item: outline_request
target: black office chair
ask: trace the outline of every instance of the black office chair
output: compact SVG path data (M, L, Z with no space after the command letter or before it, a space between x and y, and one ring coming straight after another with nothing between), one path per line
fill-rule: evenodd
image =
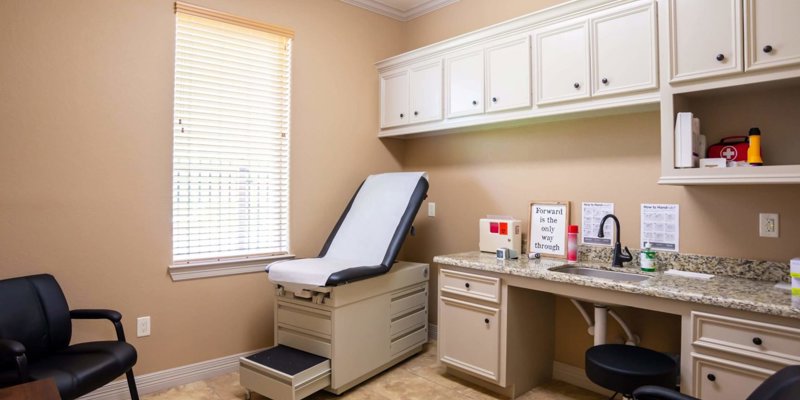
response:
M795 400L800 399L800 365L785 367L769 377L756 388L747 398L747 400ZM633 395L636 400L699 400L694 397L688 396L672 390L657 386L643 386L633 391Z
M52 275L34 275L0 281L0 388L40 379L53 378L63 399L73 399L97 389L125 373L132 400L139 400L132 368L137 360L136 349L125 341L120 312L109 310L70 310L60 286ZM72 319L107 319L114 323L118 340L91 342L70 345L72 330Z

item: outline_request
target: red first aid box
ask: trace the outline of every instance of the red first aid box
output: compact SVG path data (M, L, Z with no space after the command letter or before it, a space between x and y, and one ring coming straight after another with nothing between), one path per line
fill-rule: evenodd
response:
M749 144L747 136L732 136L721 139L720 142L709 146L707 153L707 158L724 158L729 161L747 161L747 153L749 146Z

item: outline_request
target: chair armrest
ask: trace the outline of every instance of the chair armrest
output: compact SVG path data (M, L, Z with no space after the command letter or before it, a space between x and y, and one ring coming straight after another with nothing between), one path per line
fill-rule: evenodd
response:
M20 382L26 382L30 380L28 374L27 359L25 346L21 343L13 340L0 338L0 361L7 358L14 358L17 368L18 377Z
M78 309L70 311L70 317L73 319L107 319L113 322L120 322L122 317L120 313L114 310L102 309Z
M70 311L70 317L73 319L106 319L112 322L115 328L118 340L124 342L126 341L122 324L121 325L122 314L114 310L102 309L77 309Z
M633 391L633 397L637 400L699 400L693 397L685 395L672 389L665 388L660 386L654 386L650 385L648 386L643 386L638 388Z
M0 358L13 357L17 357L25 354L26 350L24 345L21 343L13 340L0 338Z

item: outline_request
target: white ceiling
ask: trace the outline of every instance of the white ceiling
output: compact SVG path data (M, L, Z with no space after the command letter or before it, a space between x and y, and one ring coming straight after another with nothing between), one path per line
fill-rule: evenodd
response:
M407 21L458 1L459 0L340 0L346 3L383 15L402 21Z

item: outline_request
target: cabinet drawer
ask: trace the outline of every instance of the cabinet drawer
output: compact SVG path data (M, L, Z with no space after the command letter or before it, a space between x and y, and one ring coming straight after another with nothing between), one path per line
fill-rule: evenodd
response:
M283 324L327 335L331 335L331 326L330 313L325 311L284 302L278 302L277 313L277 320L278 324Z
M496 383L500 381L500 314L499 309L480 305L441 296L439 316L440 332L439 345L441 362L486 380Z
M710 348L753 357L766 358L775 361L774 357L786 359L783 364L793 364L800 363L800 329L791 328L779 325L699 312L693 312L693 342L695 346Z
M499 303L500 301L500 280L496 278L443 269L440 271L441 291L444 293L456 294L468 297Z
M692 353L692 357L694 368L694 383L695 391L693 395L704 400L725 400L742 399L749 394L769 376L775 371L772 371L726 360L719 359L712 357L707 357Z

